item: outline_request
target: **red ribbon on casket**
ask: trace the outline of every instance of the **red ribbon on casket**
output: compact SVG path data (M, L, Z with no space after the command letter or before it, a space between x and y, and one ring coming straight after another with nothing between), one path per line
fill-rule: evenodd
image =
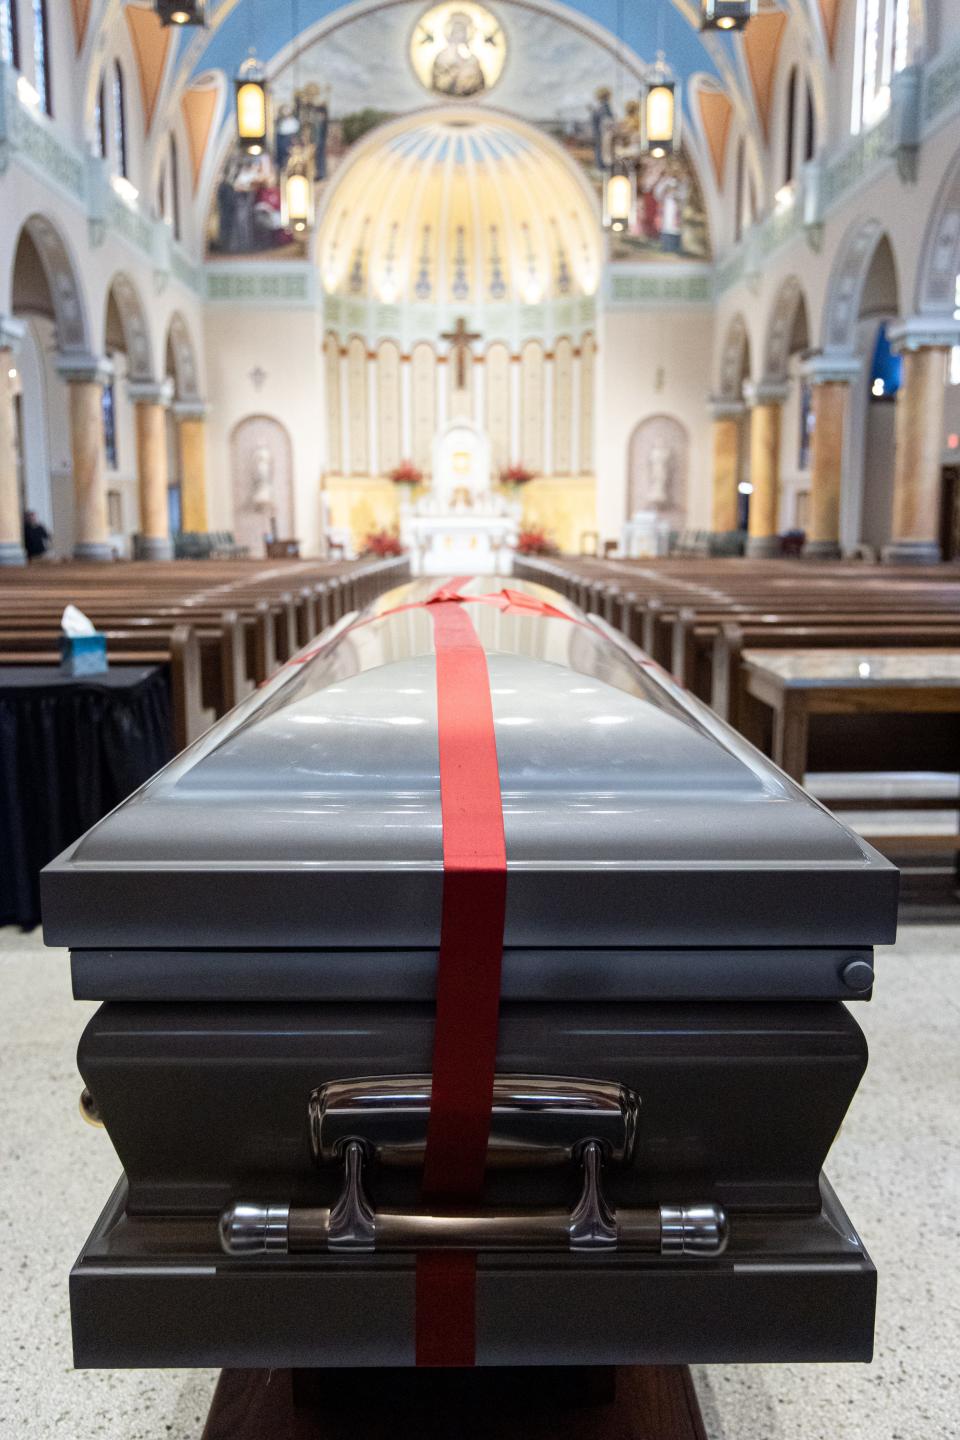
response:
M431 1093L423 1179L424 1196L432 1201L477 1196L483 1187L491 1116L498 1035L507 874L503 813L487 657L466 606L491 604L503 612L587 623L531 594L506 588L487 594L463 594L461 588L471 577L458 577L425 599L384 610L349 627L357 628L408 610L427 609L433 624L436 666L443 879ZM476 1326L476 1256L473 1252L427 1251L417 1256L415 1353L417 1366L469 1367L475 1364ZM322 645L289 663L301 665L327 647Z
M466 607L472 603L492 605L505 612L574 620L572 616L534 596L505 588L494 594L464 595L460 589L468 577L460 577L436 591L425 603L433 623L436 658L439 764L443 845L443 887L431 1093L423 1182L424 1195L433 1199L474 1197L483 1189L497 1052L507 873L501 789L486 655ZM418 1255L416 1290L416 1363L421 1366L472 1366L475 1362L476 1314L476 1255L470 1252L428 1252Z
M459 595L460 578L429 599L436 653L438 736L443 855L443 885L431 1094L423 1180L425 1197L468 1197L482 1190L489 1134L497 1045L506 894L506 856L500 782L486 654ZM476 1256L469 1252L429 1252L418 1255L416 1285L416 1363L420 1366L472 1366L475 1362Z
M424 600L411 602L378 612L364 619L353 621L347 628L352 631L408 611L421 610L433 611L433 607L450 604L481 604L496 607L504 613L563 619L569 623L582 625L586 622L532 595L504 587L499 591L483 594L462 594L458 588L472 577L459 577ZM330 646L334 641L324 642L285 662L277 673L291 667L300 667L315 658Z

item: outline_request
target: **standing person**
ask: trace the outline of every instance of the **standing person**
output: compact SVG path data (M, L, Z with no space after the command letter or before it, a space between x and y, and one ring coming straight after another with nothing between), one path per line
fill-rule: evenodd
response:
M229 166L225 168L217 189L218 234L218 248L221 253L231 253L234 248L234 228L237 206L237 199L235 191L236 168L232 161Z
M23 529L24 535L24 547L29 560L42 558L48 550L51 538L48 531L33 510L26 510L24 517Z
M667 171L655 187L655 193L660 203L661 211L660 242L663 251L677 254L681 253L682 216L687 194L687 187L675 170Z
M594 156L594 166L597 171L603 171L607 159L608 133L614 118L611 103L611 90L605 86L599 88L595 94L595 103L590 113L591 130Z

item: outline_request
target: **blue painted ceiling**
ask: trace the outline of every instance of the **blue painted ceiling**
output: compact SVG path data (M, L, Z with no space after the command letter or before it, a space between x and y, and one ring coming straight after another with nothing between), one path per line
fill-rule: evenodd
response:
M209 29L178 34L178 65L186 59L192 76L217 68L232 77L252 46L267 65L291 42L295 32L300 34L345 7L334 0L209 0ZM555 7L559 13L566 9L573 18L581 14L616 38L622 15L622 36L625 46L644 61L652 61L660 48L681 80L697 72L718 75L717 66L701 35L672 0L572 0L568 5ZM709 38L715 53L732 54L728 37L715 34ZM509 11L523 0L491 0L509 22Z

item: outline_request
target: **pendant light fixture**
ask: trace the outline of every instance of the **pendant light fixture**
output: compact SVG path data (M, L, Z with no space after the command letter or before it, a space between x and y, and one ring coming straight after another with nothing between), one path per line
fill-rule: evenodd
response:
M604 223L613 233L620 234L627 232L635 216L636 194L634 178L628 171L626 165L621 161L617 161L608 175L605 190Z
M312 227L314 215L312 169L310 152L297 146L291 153L284 175L281 206L283 227L299 235L303 235Z
M315 214L313 176L315 164L314 150L303 144L302 134L290 151L282 178L281 214L284 228L302 237L312 228ZM292 0L292 21L294 52L293 91L295 104L299 89L299 17L298 0Z
M715 30L726 31L743 30L756 11L756 0L701 0L700 31Z
M205 27L206 22L205 11L205 0L156 0L155 10L163 26L193 27Z
M679 150L680 114L676 101L676 80L661 50L654 64L647 73L641 96L641 144L643 151L658 159Z
M628 231L635 220L636 210L636 179L635 166L626 162L618 153L619 128L622 122L621 105L621 87L623 63L623 0L617 0L617 61L613 129L611 139L611 150L610 163L605 179L603 194L603 226L616 234L622 234Z
M235 103L238 138L241 145L248 154L255 156L262 154L266 146L268 127L268 93L265 74L252 46L248 58L241 64L235 83Z

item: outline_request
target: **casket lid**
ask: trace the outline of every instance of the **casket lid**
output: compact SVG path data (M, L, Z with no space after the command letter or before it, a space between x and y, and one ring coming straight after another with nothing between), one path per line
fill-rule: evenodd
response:
M488 657L509 869L505 945L545 947L764 946L869 945L893 940L897 875L894 868L612 630L539 585L511 584L565 611L568 619L473 602L468 609ZM42 877L47 942L85 947L389 949L436 946L439 934L442 869L435 656L431 613L418 603L437 590L436 580L400 587L301 656L51 864ZM492 594L503 582L479 579L462 586L465 593Z

